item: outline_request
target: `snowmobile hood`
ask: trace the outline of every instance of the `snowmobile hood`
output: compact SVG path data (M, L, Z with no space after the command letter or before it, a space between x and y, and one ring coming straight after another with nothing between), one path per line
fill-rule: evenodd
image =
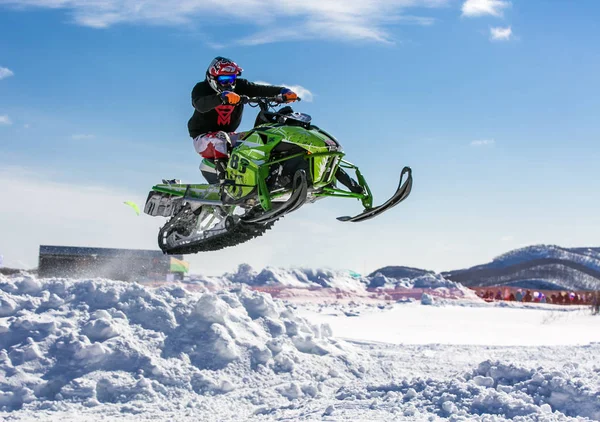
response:
M312 153L323 153L335 151L341 152L342 149L338 142L316 126L312 126L308 129L300 126L286 126L275 125L263 128L260 132L266 135L269 142L281 139L284 141L292 143L302 147Z

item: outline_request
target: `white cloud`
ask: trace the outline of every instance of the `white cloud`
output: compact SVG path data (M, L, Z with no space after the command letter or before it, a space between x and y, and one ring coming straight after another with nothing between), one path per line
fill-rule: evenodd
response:
M238 40L242 44L257 44L294 39L310 39L363 40L379 42L391 42L385 27L390 25L405 22L427 25L433 22L432 18L404 14L406 10L439 7L450 4L452 0L310 0L299 1L285 0L231 0L224 2L216 0L146 0L142 2L131 0L0 0L0 4L12 5L19 8L36 7L71 10L75 22L80 25L98 28L102 28L121 23L141 23L176 26L201 24L205 21L211 23L220 18L251 25L258 28L257 32Z
M511 2L503 0L466 0L462 7L462 16L475 17L489 15L499 17L503 16L503 10L511 6Z
M0 80L14 75L14 73L9 69L4 67L0 67Z
M480 146L490 146L495 144L495 141L492 139L483 139L481 140L476 140L471 142L470 145L473 146L477 147Z
M501 237L501 241L504 242L512 242L514 240L514 236L510 235L506 235L506 236Z
M95 135L89 134L75 134L70 137L74 140L87 140L92 139L96 136Z
M277 84L275 85L286 87L294 91L300 97L302 101L311 102L313 101L313 95L311 91L299 85ZM272 85L271 83L263 81L255 81L254 83L262 85Z
M11 125L12 123L12 122L8 115L0 115L0 125Z
M436 21L436 19L432 17L412 16L411 16L406 15L399 18L402 22L414 24L424 26L429 26L433 25Z
M507 41L511 39L512 37L512 29L510 26L505 28L499 27L494 27L490 28L490 39L493 41Z

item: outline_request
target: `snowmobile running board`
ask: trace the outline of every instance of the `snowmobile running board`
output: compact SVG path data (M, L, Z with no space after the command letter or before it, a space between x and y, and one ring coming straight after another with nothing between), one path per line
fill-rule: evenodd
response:
M413 181L411 167L404 167L401 173L399 185L394 195L383 204L379 206L367 209L363 212L353 217L345 216L337 217L337 220L344 222L359 222L367 220L377 216L386 211L392 208L407 198L411 192ZM407 179L402 183L405 174L408 174Z
M245 223L258 223L262 224L272 222L297 209L303 205L306 200L307 194L307 182L305 170L299 170L294 174L293 191L289 199L278 208L257 216L256 217L244 218L240 219Z
M189 202L206 205L218 206L222 206L223 204L224 203L220 200L215 200L200 198L196 198L191 196L190 193L191 185L187 185L186 191L185 192L183 196L183 200Z

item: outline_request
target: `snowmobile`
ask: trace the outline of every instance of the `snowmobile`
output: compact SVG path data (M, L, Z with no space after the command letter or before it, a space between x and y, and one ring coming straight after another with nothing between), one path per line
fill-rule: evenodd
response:
M304 205L326 197L352 198L362 201L364 211L358 215L337 217L341 222L361 222L372 218L390 209L406 199L411 192L413 181L411 168L405 166L401 172L399 185L395 193L382 205L374 207L371 191L358 167L345 160L341 145L332 135L312 123L311 116L294 111L289 105L276 110L282 103L275 97L242 97L242 103L260 108L253 129L245 133L231 150L225 185L220 185L214 172L214 164L205 159L200 167L209 184L183 184L177 180L166 180L152 187L143 210L148 215L170 218L166 224L159 229L158 245L165 254L186 254L218 250L245 242L262 235L273 226L276 221ZM355 172L354 180L346 170ZM338 188L337 183L343 184L346 189Z

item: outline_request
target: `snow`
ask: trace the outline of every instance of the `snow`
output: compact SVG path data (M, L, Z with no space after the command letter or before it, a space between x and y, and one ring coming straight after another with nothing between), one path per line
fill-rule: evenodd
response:
M364 277L350 270L342 270L295 268L288 269L268 267L259 272L255 271L249 264L240 264L236 272L216 276L192 275L186 278L186 283L211 290L228 289L240 284L251 286L255 290L266 292L281 299L287 299L293 301L322 302L346 300L351 301L358 297L363 301L371 299L378 301L390 293L420 299L422 293L445 297L475 297L475 292L458 283L445 279L441 274L408 268L401 274L413 274L414 278L392 278L379 273ZM387 267L387 269L395 273L398 267Z
M433 296L393 303L363 301L359 294L354 302L311 303L303 300L283 301L232 282L188 285L174 284L157 288L110 280L40 279L28 275L0 276L0 420L42 420L46 421L145 420L211 421L232 420L319 420L342 421L370 420L537 421L600 420L600 318L591 316L586 308L515 304L505 305L487 304L472 297L453 301ZM327 271L299 272L307 280L326 279ZM344 283L351 289L357 286L348 277Z
M463 302L461 306L422 306L432 304L424 295L421 302L409 302L384 311L369 306L353 307L353 311L361 317L350 319L340 317L346 310L341 307L333 310L329 307L326 313L317 308L306 308L299 313L308 319L329 325L336 336L357 341L383 341L394 344L441 344L507 346L526 346L583 345L592 342L600 342L599 318L592 316L587 307L577 307L561 308L554 305L537 304L528 306L503 302L492 304Z
M253 286L283 286L293 288L337 288L348 291L357 291L364 290L369 281L368 279L357 276L352 271L342 270L299 268L286 269L282 268L267 267L257 273L249 264L239 264L237 272L230 274L224 274L221 278L223 285L234 283L241 283ZM202 277L196 277L192 276L193 280L201 281Z

